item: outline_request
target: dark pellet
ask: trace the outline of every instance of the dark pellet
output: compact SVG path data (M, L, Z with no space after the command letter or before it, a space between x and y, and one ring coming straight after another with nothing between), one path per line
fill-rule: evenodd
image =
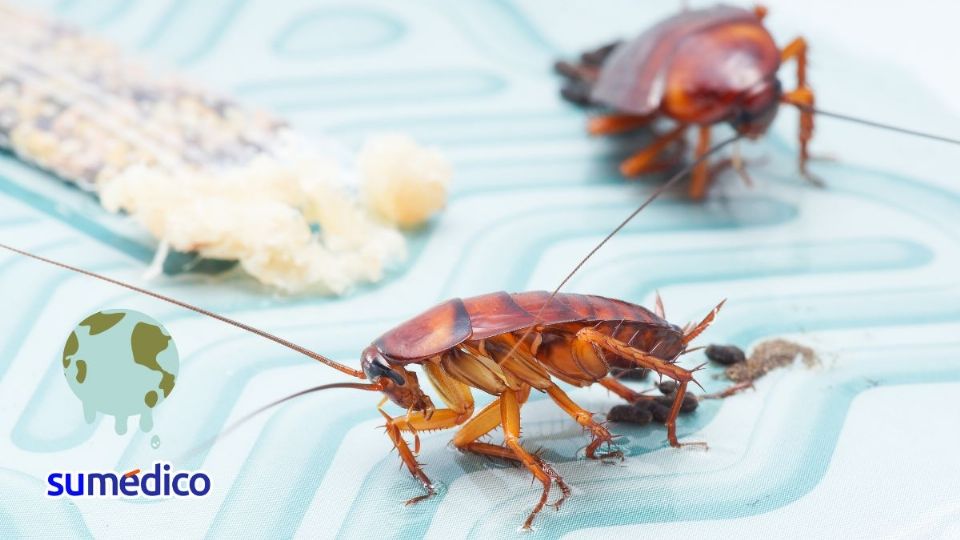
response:
M685 394L680 410L681 413L689 413L694 411L697 409L699 402L698 398L695 395L687 393L689 394Z
M727 366L739 363L745 361L746 357L744 351L735 345L710 345L705 349L705 354L711 361Z
M662 394L667 395L673 394L676 390L678 386L676 382L671 380L665 380L657 385L659 390Z
M616 378L622 380L645 380L648 376L650 370L644 369L615 369L610 372Z
M649 411L654 419L658 422L662 423L666 421L669 415L670 411L670 407L656 402L652 402L649 407Z
M618 405L611 408L607 416L608 420L612 422L633 423L631 424L642 425L650 423L653 417L649 409L636 407L629 405Z
M648 409L653 402L648 399L643 399L631 405L631 406L638 409Z
M680 413L687 413L695 411L697 409L699 401L694 394L686 393L680 407ZM654 401L658 406L672 407L675 396L673 395L667 395L665 396L656 397Z

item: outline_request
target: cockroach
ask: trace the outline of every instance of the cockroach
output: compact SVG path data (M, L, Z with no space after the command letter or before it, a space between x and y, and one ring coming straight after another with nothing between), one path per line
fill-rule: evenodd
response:
M561 492L552 505L558 509L572 492L561 476L542 458L526 449L520 441L521 409L532 390L541 391L591 435L584 454L590 459L623 458L621 451L610 448L615 440L605 425L571 399L555 381L583 387L598 383L630 403L645 401L662 409L653 414L666 425L668 443L674 447L706 443L680 443L676 433L676 418L684 406L687 387L697 369L685 369L675 362L690 349L688 345L712 323L723 301L696 324L682 328L666 321L659 295L653 311L632 303L599 296L558 292L584 263L659 195L691 170L694 162L660 187L587 254L554 290L516 293L496 292L471 298L447 300L379 336L360 355L360 369L352 368L279 337L209 310L112 278L2 244L1 248L120 286L214 318L273 341L364 382L344 382L312 387L259 408L220 435L256 414L301 395L333 388L349 388L383 393L377 410L384 416L386 432L410 473L421 483L426 493L407 500L408 505L435 495L435 487L415 458L419 450L419 432L460 427L452 443L462 451L516 462L527 468L542 485L541 495L522 526L529 528L546 503L554 483ZM648 369L678 382L668 407L626 386L610 374L612 369ZM414 367L418 365L445 405L439 409L422 389ZM475 414L473 389L493 395L496 399ZM498 427L503 428L503 446L478 440ZM389 401L406 412L394 417L383 408ZM733 137L715 145L703 158L737 139ZM413 449L403 435L413 436Z
M712 128L726 122L743 137L754 140L766 133L782 104L792 105L800 111L798 166L802 176L820 187L824 184L808 171L809 145L813 135L815 113L956 144L960 141L913 131L816 109L814 93L807 80L807 41L799 36L780 49L762 23L768 9L759 6L751 10L724 5L683 11L656 24L632 40L613 43L581 55L580 63L557 62L554 69L568 79L560 94L577 105L600 105L612 112L589 119L588 132L598 135L620 134L645 127L662 118L673 121L672 127L621 163L620 172L627 177L668 169L675 165L677 152L665 158L668 149L686 144L685 134L692 128L697 130L696 158L702 157L710 146ZM706 196L712 174L731 164L749 184L739 153L712 166L705 160L699 160L687 192L693 200ZM796 89L784 91L776 73L788 60L796 64Z

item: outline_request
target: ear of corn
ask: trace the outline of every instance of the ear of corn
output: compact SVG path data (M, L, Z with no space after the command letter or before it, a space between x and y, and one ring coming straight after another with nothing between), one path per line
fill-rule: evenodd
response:
M0 4L0 145L20 158L97 194L106 210L127 213L159 239L162 254L168 251L197 252L204 257L239 261L241 267L262 282L288 291L315 290L340 294L358 282L379 281L387 267L405 257L405 241L395 226L414 226L424 221L444 203L450 166L434 151L418 147L407 139L393 137L365 152L361 169L377 172L364 190L365 206L347 179L356 173L327 147L300 136L283 121L187 83L177 76L159 74L128 58L110 44L69 27ZM376 167L376 159L389 160L390 167Z

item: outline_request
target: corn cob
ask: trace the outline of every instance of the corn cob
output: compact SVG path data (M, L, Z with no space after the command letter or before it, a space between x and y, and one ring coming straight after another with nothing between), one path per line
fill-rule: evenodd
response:
M373 142L362 151L356 167L344 162L342 150L330 141L307 140L281 120L190 84L175 75L161 75L128 58L110 44L73 28L0 4L0 145L22 159L96 193L105 209L126 212L158 238L160 247L154 268L158 268L169 249L198 253L204 257L235 260L249 273L264 283L289 291L313 290L341 293L357 282L380 280L385 267L404 258L404 240L396 226L417 226L443 205L451 169L437 151L418 147L406 137L392 137ZM362 178L365 206L349 181L354 176Z

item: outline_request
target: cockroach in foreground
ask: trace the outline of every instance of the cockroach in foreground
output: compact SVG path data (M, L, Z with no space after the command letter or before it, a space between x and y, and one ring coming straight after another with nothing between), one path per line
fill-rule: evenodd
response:
M542 485L540 497L522 526L528 529L547 502L553 484L562 492L552 505L558 509L571 493L566 483L548 463L524 447L520 439L521 423L520 410L532 389L547 394L557 405L591 434L585 453L588 459L622 458L621 451L609 448L614 439L609 431L592 413L579 406L556 384L555 379L581 388L598 383L630 402L653 399L629 388L610 375L611 369L648 368L679 383L665 423L669 443L674 447L697 443L681 443L676 436L676 421L694 372L675 363L689 349L689 343L711 324L722 302L697 325L684 329L667 322L658 296L655 312L628 302L598 296L559 293L560 288L602 246L660 194L696 165L691 164L654 192L648 199L596 246L552 292L496 293L471 298L447 300L383 334L362 352L359 371L269 333L199 307L139 287L1 244L2 248L136 291L217 319L283 345L366 383L342 382L307 389L262 407L223 433L263 411L298 396L331 388L350 388L383 393L378 409L385 419L387 433L410 473L420 482L427 493L408 500L407 505L431 497L436 490L415 457L419 450L418 432L460 427L452 443L463 451L517 462L527 468ZM417 374L409 368L419 365L445 405L438 409L420 386ZM495 400L474 415L473 388L495 396ZM504 432L504 445L497 445L478 440L499 426ZM382 408L389 401L407 411L394 417ZM737 139L733 137L710 148L704 158ZM405 440L404 434L414 437L413 449Z
M660 22L630 41L613 43L582 55L579 63L557 62L554 68L568 80L560 92L564 98L580 105L600 105L612 113L591 118L587 131L599 135L620 134L647 126L662 118L672 120L672 127L621 163L620 172L629 177L671 168L675 164L678 153L663 157L672 146L684 147L686 131L694 127L697 131L696 157L701 157L710 146L712 128L719 123L729 123L736 132L749 139L756 139L765 134L775 117L781 103L795 106L800 112L799 137L799 168L801 175L816 185L823 185L806 167L810 158L808 146L813 134L815 113L953 143L958 141L888 126L814 108L814 93L807 81L807 42L799 36L780 49L762 23L768 10L760 5L752 10L723 5L709 8L683 11ZM706 195L712 175L721 168L731 165L749 182L739 155L736 151L733 157L713 166L703 159L694 170L688 192L692 199L701 199ZM781 64L791 60L796 62L796 88L785 92L776 76Z

